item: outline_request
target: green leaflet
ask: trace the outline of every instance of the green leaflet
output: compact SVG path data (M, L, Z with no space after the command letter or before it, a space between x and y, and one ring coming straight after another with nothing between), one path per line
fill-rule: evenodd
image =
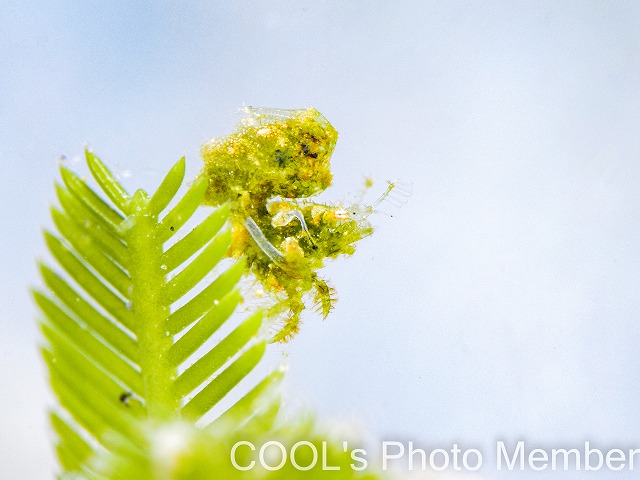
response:
M209 281L209 275L225 256L230 244L229 229L223 229L230 211L226 205L215 210L189 232L183 227L201 205L207 185L202 179L193 183L182 197L176 197L184 178L185 158L177 162L152 196L139 189L131 196L94 153L86 152L87 165L100 190L95 191L82 179L64 167L61 171L63 185L55 185L60 206L51 209L56 231L43 233L55 265L39 265L45 288L34 291L34 298L42 314L40 325L45 341L42 351L60 407L50 418L57 437L56 449L63 472L89 478L104 478L96 469L96 457L118 459L122 451L140 452L145 442L143 423L158 424L183 418L193 421L202 417L257 365L264 353L265 341L258 334L263 319L260 313L254 314L210 347L207 341L230 318L241 299L237 285L244 265L234 264ZM264 385L282 377L270 375L233 406L225 417L249 419L254 413L254 401L263 394ZM182 364L189 361L197 350L199 360L185 368ZM174 235L181 237L170 245L166 244Z

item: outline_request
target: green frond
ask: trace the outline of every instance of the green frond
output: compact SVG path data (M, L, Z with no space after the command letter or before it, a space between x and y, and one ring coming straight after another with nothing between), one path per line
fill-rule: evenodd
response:
M160 214L168 205L177 193L183 181L185 172L186 164L185 158L183 156L171 169L167 174L159 187L152 197L147 207L148 214L156 216Z
M131 281L126 272L121 269L120 265L111 258L109 254L100 249L96 249L91 237L73 221L58 209L52 208L51 211L54 223L63 238L65 238L80 256L90 265L121 294L126 296L131 285Z
M280 395L269 395L282 381L284 374L284 370L280 367L266 377L238 401L222 415L209 425L209 429L215 430L218 426L234 423L237 429L248 426L250 430L255 430L256 423L259 431L269 431L273 424L274 419L280 407ZM265 397L268 401L258 402Z
M168 272L172 271L179 266L195 253L208 243L211 238L215 235L222 226L228 217L229 213L229 208L226 204L213 212L200 224L196 227L183 238L167 250L162 256L162 264L166 266Z
M70 192L92 212L114 228L117 231L120 224L123 219L122 215L116 211L96 193L83 181L72 172L65 167L61 167L61 175L64 182Z
M122 329L118 328L114 321L102 314L76 290L71 287L62 277L46 266L41 264L40 269L45 284L56 298L78 319L83 319L80 328L88 329L104 339L105 343L109 344L116 352L132 362L136 362L138 353L136 340ZM36 301L39 294L36 293Z
M126 191L109 170L92 152L85 150L85 154L88 167L101 188L107 195L119 210L125 214L130 213L129 196Z
M192 419L197 420L205 414L223 398L247 375L251 372L263 356L265 349L265 343L261 342L256 344L246 351L227 368L214 378L183 407L182 412L182 416L188 419Z
M46 337L56 346L67 340L76 346L74 352L83 352L91 362L98 365L109 372L111 376L119 381L122 385L129 386L140 393L143 389L140 373L129 363L96 337L93 332L85 328L67 314L48 298L36 292L34 295L36 302L47 317L47 322L43 322L41 326ZM63 334L56 337L62 339L55 342L51 341L51 335L56 334L56 330Z
M230 317L241 298L238 290L234 290L228 294L219 302L189 330L172 345L167 354L167 361L175 365L180 365L202 345L206 339L213 335L224 322ZM257 327L253 333L250 338L254 336L257 332Z
M195 259L164 286L160 295L160 300L166 304L170 305L192 290L219 262L225 255L230 243L231 231L227 231L222 234L216 236Z
M67 216L85 235L89 235L102 252L108 255L121 266L128 262L128 252L126 246L122 241L116 227L106 221L92 210L87 207L75 197L70 192L60 185L56 183L56 191L58 199Z
M244 271L244 265L238 262L224 272L187 303L173 312L169 317L167 321L167 330L170 335L177 334L208 311L215 302L221 300L238 282Z
M163 243L176 233L188 220L202 202L207 186L206 178L201 178L194 183L176 206L172 209L167 214L162 220L159 226L159 240Z
M265 340L258 335L263 321L260 312L250 316L204 352L207 342L233 314L241 300L237 285L243 273L243 262L232 263L225 270L219 267L230 246L230 231L223 228L230 212L227 205L220 206L188 233L184 227L202 203L208 182L203 178L195 181L181 198L176 198L184 179L185 159L176 162L152 196L139 189L131 196L98 157L87 151L85 161L99 189L93 190L86 181L66 168L61 168L62 184L55 185L59 206L50 209L56 232L44 232L45 241L55 265L39 265L44 287L32 293L42 315L40 326L46 344L41 348L60 407L50 420L58 439L56 449L63 471L84 478L105 478L95 468L95 458L102 455L127 463L121 452L137 456L147 441L144 425L183 418L192 422L202 417L252 371L264 354ZM272 373L220 417L243 415L245 422L255 414L251 407L282 375ZM214 269L219 272L213 280L207 280ZM170 245L166 244L174 235L181 237Z
M79 471L91 455L93 450L92 446L83 438L78 434L76 430L57 414L51 413L50 419L52 426L57 435L58 439L56 447L57 454L63 468L68 471Z
M256 335L261 324L262 316L259 312L250 317L231 333L184 371L178 378L175 385L176 394L183 397L198 387L219 370L223 365L246 345L250 339ZM180 362L187 358L200 346L201 342L197 335L190 335L193 330L198 334L197 325L184 336L170 349L169 355L174 357ZM211 316L204 327L213 333L229 313L225 312L221 315L216 314ZM231 297L226 307L220 304L221 309L229 311L232 303L236 298ZM236 294L227 295L226 298Z

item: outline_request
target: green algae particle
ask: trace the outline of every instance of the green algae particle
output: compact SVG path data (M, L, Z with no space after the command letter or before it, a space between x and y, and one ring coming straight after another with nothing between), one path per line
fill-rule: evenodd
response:
M354 254L356 242L373 232L365 217L337 206L314 203L307 199L325 190L332 182L330 159L336 144L338 132L314 107L303 110L274 110L249 108L249 116L232 135L214 139L203 147L202 152L205 163L203 174L209 179L205 203L216 206L229 201L231 210L232 240L229 256L246 258L247 273L251 272L275 301L270 310L271 316L285 316L285 321L273 341L286 341L297 333L301 313L305 308L304 298L308 294L319 312L326 318L335 300L335 290L317 274L325 259ZM252 221L249 226L253 233L248 231L247 219Z

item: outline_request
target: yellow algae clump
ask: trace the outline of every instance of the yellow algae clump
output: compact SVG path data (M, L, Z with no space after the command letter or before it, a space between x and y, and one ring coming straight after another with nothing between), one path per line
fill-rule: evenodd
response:
M350 255L355 251L355 243L373 231L366 218L370 212L361 208L352 209L336 206L314 203L307 199L329 188L332 180L330 161L339 134L316 109L285 110L246 108L248 115L233 134L214 139L201 149L205 164L203 173L209 181L204 203L215 206L229 202L232 228L232 241L229 256L246 258L247 273L253 273L273 302L268 313L284 320L273 337L273 341L286 341L298 332L301 312L305 309L305 298L309 297L316 309L326 318L335 301L335 290L317 274L327 258L334 258L341 254Z
M252 210L264 208L268 199L278 196L285 198L302 198L314 195L326 189L331 183L330 159L336 144L338 133L314 107L303 110L275 110L248 108L249 117L242 122L239 129L231 135L214 139L203 147L202 152L205 163L204 173L209 179L207 199L210 204L217 205L231 200L238 208Z

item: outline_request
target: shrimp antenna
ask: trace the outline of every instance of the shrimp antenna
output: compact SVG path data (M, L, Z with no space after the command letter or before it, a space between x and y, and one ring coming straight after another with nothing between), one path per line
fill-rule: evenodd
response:
M387 202L396 208L400 208L406 204L412 192L413 187L411 183L396 181L388 181L386 189L381 196L376 199L371 205L356 207L355 205L350 208L352 214L365 218L373 213L380 213L389 216L394 216L376 208L383 202Z
M413 191L413 184L399 181L387 181L388 185L386 191L370 206L374 209L385 200L394 206L399 208L406 204Z

